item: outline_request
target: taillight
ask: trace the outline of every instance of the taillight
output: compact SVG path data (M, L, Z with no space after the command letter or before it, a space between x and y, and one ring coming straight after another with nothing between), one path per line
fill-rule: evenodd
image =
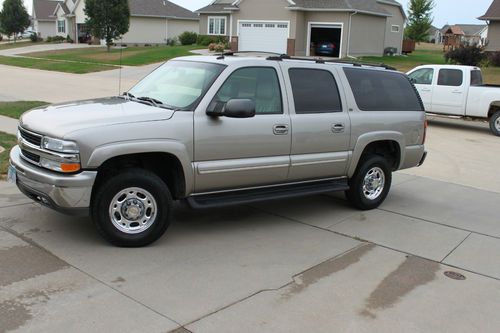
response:
M331 43L329 43L328 46L328 48L335 48L335 45Z
M426 118L424 124L424 128L423 139L422 144L425 144L427 131L428 126L428 122Z

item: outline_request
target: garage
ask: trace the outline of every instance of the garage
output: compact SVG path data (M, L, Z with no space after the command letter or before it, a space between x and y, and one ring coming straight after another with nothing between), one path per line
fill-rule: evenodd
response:
M322 23L310 23L308 37L309 42L308 44L307 55L314 56L322 56L339 58L341 53L342 35L342 24Z
M283 54L287 53L287 42L289 35L289 23L285 22L267 21L269 22L253 21L240 21L238 26L239 30L238 37L239 35L239 43L238 47L239 51L256 51L271 52Z

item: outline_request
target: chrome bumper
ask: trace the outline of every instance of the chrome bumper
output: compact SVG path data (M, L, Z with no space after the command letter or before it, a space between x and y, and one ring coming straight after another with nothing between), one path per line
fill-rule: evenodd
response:
M89 210L93 185L97 176L97 172L93 171L84 171L80 173L72 175L63 175L47 170L42 169L26 162L20 156L20 148L17 146L11 150L10 157L10 164L16 171L17 185L20 191L35 201L65 214L74 215L80 215L84 216L89 214Z

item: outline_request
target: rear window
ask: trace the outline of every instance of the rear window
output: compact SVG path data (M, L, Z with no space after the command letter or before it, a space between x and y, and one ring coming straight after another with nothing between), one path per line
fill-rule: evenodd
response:
M472 70L471 73L471 86L479 86L483 85L483 81L481 71L479 70Z
M463 77L462 72L461 70L449 69L442 69L439 71L438 84L438 85L445 86L461 86L463 82Z
M324 113L337 112L342 112L341 102L337 84L331 72L323 70L308 69L300 68L294 68L289 70L289 74L291 82L295 106L296 114Z
M406 76L400 73L386 71L349 68L343 68L354 95L357 104L360 110L367 111L423 111L423 107L414 87Z

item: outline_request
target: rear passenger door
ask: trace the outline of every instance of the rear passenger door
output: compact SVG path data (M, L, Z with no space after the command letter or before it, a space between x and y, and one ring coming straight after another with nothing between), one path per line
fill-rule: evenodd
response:
M465 115L466 86L467 84L464 79L462 70L458 69L440 69L438 76L437 85L435 86L432 101L432 112L454 115Z
M315 65L312 69L309 63L301 64L284 62L282 66L284 74L289 98L292 132L291 163L288 181L296 181L344 176L346 171L349 154L348 150L351 131L351 126L348 114L344 108L345 103L343 94L339 91L337 74L333 66L325 65Z

